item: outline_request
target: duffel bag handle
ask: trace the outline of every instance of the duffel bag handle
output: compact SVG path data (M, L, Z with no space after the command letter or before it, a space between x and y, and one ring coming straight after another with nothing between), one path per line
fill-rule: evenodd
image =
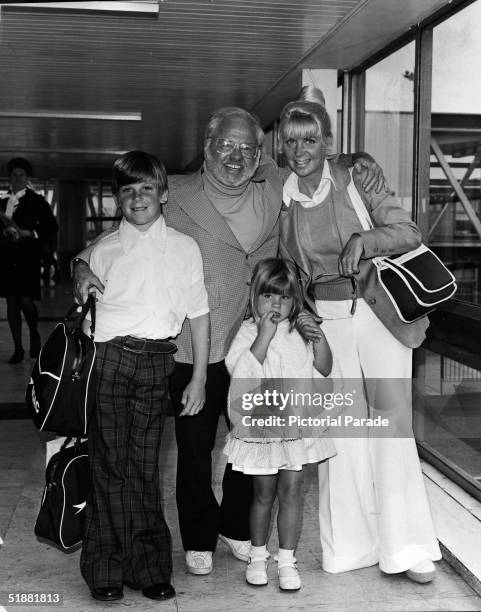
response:
M74 443L73 446L74 446L77 453L80 451L80 446L82 442L82 437L76 436L78 437L69 436L68 438L67 436L61 446L60 450L65 450L72 441L73 439Z
M91 314L90 337L93 339L95 331L96 315L96 310L95 305L96 299L94 294L89 294L87 301L82 305L81 310L71 327L72 331L78 330L90 309ZM70 318L74 312L76 312L79 307L78 303L74 303L70 308L64 318L64 322L67 324Z
M48 464L46 474L46 479L47 485L52 486L55 481L56 473L59 466L57 461L51 461L52 458L59 453L67 449L69 444L74 440L74 446L76 455L80 453L80 447L82 439L81 437L75 437L75 441L73 437L66 437L60 448L51 458Z

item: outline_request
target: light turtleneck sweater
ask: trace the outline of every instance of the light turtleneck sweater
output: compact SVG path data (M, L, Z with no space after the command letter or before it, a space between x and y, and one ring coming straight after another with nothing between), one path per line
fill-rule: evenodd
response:
M248 253L257 240L264 225L263 184L250 181L245 185L237 187L229 187L222 184L209 172L205 168L202 176L204 191L208 199L225 220L244 251Z

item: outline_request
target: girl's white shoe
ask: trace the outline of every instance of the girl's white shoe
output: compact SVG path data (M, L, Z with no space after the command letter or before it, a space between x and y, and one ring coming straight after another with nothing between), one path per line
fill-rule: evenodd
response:
M301 581L297 567L295 561L293 562L288 562L278 565L279 584L280 590L287 591L298 591L301 587Z
M267 585L268 581L267 570L267 559L256 559L249 558L246 570L246 582L251 585L256 586L260 586Z

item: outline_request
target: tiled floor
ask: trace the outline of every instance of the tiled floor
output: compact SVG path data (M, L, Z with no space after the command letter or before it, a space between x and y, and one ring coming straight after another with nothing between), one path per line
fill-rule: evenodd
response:
M413 584L403 575L385 576L375 567L337 575L327 574L321 570L321 552L318 535L316 468L310 465L306 470L304 516L297 554L303 582L302 590L294 594L281 593L278 589L274 562L269 565L270 584L265 587L254 588L247 585L244 578L244 564L229 555L221 542L215 556L215 570L210 576L191 576L185 572L175 504L175 475L176 451L172 417L166 423L160 460L165 513L172 532L174 556L174 582L177 593L177 599L161 603L147 600L139 593L126 588L124 599L119 603L103 604L91 598L78 570L79 552L65 554L37 540L33 534L33 527L40 501L44 478L45 442L48 436L37 432L29 420L0 420L0 536L5 540L0 549L0 611L25 612L33 610L79 612L130 608L139 612L154 610L191 612L210 611L241 611L322 610L327 612L360 611L422 611L481 610L481 600L461 578L443 561L438 564L438 575L433 583L426 585ZM14 407L22 402L24 385L32 365L31 359L16 366L8 366L5 362L11 351L7 326L0 309L0 417L7 404ZM57 606L30 607L20 606L10 607L5 602L6 592L20 593L26 591L60 593L63 601ZM219 494L224 461L220 450L225 431L222 424L215 453L215 487ZM66 291L50 313L61 317L70 299ZM276 551L276 536L274 528L269 545L271 550ZM54 323L42 322L43 336Z

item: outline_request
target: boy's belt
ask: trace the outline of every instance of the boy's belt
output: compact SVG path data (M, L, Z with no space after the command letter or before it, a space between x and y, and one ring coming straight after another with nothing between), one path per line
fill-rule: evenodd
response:
M125 350L140 353L145 352L163 354L170 354L176 352L177 348L175 344L169 341L169 339L152 339L138 338L131 336L117 336L108 341L114 344Z

